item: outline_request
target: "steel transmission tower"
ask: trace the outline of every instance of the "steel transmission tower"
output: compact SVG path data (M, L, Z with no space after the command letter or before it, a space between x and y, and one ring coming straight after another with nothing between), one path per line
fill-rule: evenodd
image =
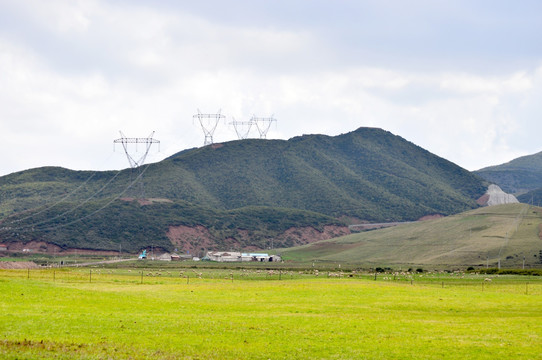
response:
M236 132L239 140L242 140L247 138L254 123L251 121L236 121L234 118L233 121L229 124L233 125Z
M250 121L254 124L255 124L258 130L260 135L260 139L266 139L267 134L270 128L272 123L278 121L271 116L266 118L253 116Z
M204 133L205 138L204 142L204 146L207 145L213 144L213 136L218 124L220 120L225 118L225 116L220 114L221 109L215 114L203 114L198 110L198 114L193 115L193 119L198 119L201 127Z
M121 130L120 132L121 138L114 140L114 145L118 143L122 144L124 150L129 163L131 168L131 175L130 184L133 182L132 178L135 171L137 175L136 179L139 185L139 192L134 191L136 197L144 198L145 194L141 168L148 154L150 149L153 144L160 144L160 140L153 139L154 131L146 138L129 138L124 135ZM138 144L143 144L145 148L142 156L137 159L133 157L130 153L128 144L136 144L136 153L138 150Z

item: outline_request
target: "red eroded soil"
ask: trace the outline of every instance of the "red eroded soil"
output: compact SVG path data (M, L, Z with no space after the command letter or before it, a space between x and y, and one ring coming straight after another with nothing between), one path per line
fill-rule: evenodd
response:
M445 216L438 214L433 214L431 215L427 215L420 218L417 220L420 221L431 220L441 218Z
M294 244L290 246L304 245L322 240L325 240L350 234L350 230L346 227L335 226L330 225L328 226L324 226L323 232L312 227L294 228L288 229L282 234L276 238L280 240L284 240L291 239Z
M198 254L203 249L220 251L235 248L241 248L247 251L257 251L263 249L256 246L245 246L251 243L250 232L238 228L236 238L230 238L224 239L219 246L216 241L210 233L207 228L200 225L194 227L184 226L180 226L170 226L166 235L177 250L181 252L188 252L191 254ZM273 239L269 239L269 243L273 240L275 247L292 246L302 245L345 235L350 234L350 230L345 226L331 226L325 226L322 232L312 227L292 228L287 230ZM98 255L118 255L118 251L109 251L86 249L63 249L56 245L42 241L32 241L27 243L17 242L5 244L7 248L7 252L17 252L61 254Z
M180 251L187 252L193 254L197 254L201 248L208 249L212 248L214 244L212 237L208 230L204 227L200 225L192 227L181 225L179 226L170 226L166 235L174 246Z
M485 206L487 205L490 198L490 195L486 193L478 199L476 200L477 204L481 206Z
M198 253L201 249L218 250L227 250L230 248L238 248L242 245L235 239L231 238L227 238L222 246L224 249L218 249L215 240L206 228L202 226L191 227L182 225L180 226L171 226L166 234L170 240L179 251L188 251L194 254ZM312 227L294 228L289 229L275 238L275 246L279 247L282 243L291 246L301 245L350 234L348 227L332 226L325 226L322 232ZM242 239L245 244L250 242L249 231L238 229L238 237ZM248 250L262 250L255 246L244 246L243 249Z

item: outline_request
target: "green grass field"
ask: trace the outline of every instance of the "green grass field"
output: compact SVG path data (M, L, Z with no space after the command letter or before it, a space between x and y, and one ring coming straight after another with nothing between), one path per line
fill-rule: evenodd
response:
M491 281L483 281L488 275L460 274L379 274L375 282L373 274L335 273L304 271L269 272L260 270L190 269L161 271L157 269L88 269L0 270L0 359L294 359L540 359L542 338L542 281L541 277L493 276Z

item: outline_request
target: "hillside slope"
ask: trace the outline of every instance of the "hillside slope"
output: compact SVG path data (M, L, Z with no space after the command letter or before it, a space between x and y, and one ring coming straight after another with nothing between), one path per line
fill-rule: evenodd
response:
M512 193L516 195L521 195L536 189L542 188L542 151L535 154L521 157L504 164L488 167L475 171L476 174L485 179L500 186L505 192Z
M285 259L305 261L330 261L342 263L353 263L376 266L410 265L433 266L485 266L496 267L500 261L501 267L519 267L523 265L523 257L527 267L541 267L540 254L542 250L542 208L529 206L525 204L508 204L477 209L443 218L402 225L396 227L354 234L339 238L317 242L304 246L283 250L282 254Z
M361 128L353 132L335 137L316 135L303 136L284 141L245 140L228 143L221 146L204 148L174 157L161 164L163 172L171 174L168 179L182 182L182 186L168 184L179 192L177 196L202 205L202 199L187 198L201 193L204 202L218 208L230 209L250 205L261 205L310 210L332 216L352 216L371 221L415 219L430 213L449 214L475 207L474 199L484 193L485 187L482 180L448 161L434 155L397 136L380 129Z
M361 128L353 132L333 137L321 135L306 135L285 141L250 139L225 143L181 152L163 161L142 168L145 193L147 197L186 201L207 208L228 210L249 206L281 207L312 211L335 217L346 216L365 221L413 220L428 214L448 215L476 207L475 199L484 194L487 185L482 179L462 168L384 130L372 128ZM137 184L127 191L126 187L138 174L129 169L117 173L111 172L98 173L76 172L58 168L42 168L0 177L0 191L8 195L3 199L0 211L5 215L44 204L66 194L70 194L69 201L83 201L89 197L96 199L133 193L139 188Z
M136 169L103 172L73 171L61 168L47 167L11 174L0 178L0 215L5 218L0 223L0 242L33 241L53 243L63 248L114 250L119 247L135 250L153 245L168 249L202 250L198 239L205 239L204 249L240 248L267 248L272 241L278 246L291 246L333 236L333 231L320 234L326 225L344 229L345 224L339 220L380 222L417 219L428 214L448 215L477 207L475 200L485 193L487 183L476 175L401 138L381 129L361 128L353 132L333 137L321 135L305 135L285 141L253 139L236 141L183 151L165 160ZM160 201L139 201L140 206L128 205L120 199L138 197ZM303 228L298 235L292 233L292 228ZM193 240L185 241L191 235Z
M73 203L61 203L49 209L34 210L0 221L0 242L6 244L9 250L25 247L34 251L58 253L72 249L135 252L145 249L158 248L169 251L177 250L203 256L206 250L225 249L264 249L276 246L280 247L304 244L315 240L339 236L350 232L343 222L321 214L306 211L263 207L250 207L226 211L202 208L186 202L155 199L140 201L129 199L109 200L92 201L79 208ZM312 237L306 236L307 231ZM293 227L298 231L292 232Z

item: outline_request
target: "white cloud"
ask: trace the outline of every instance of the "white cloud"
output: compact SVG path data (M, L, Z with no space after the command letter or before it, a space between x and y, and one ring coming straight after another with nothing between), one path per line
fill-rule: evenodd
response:
M71 35L75 33L81 33L87 31L91 22L90 17L98 10L96 1L89 0L85 1L76 1L50 0L46 2L37 0L15 1L6 0L12 7L23 13L29 18L31 22L54 33Z
M148 161L157 160L181 150L203 144L203 132L191 119L199 107L202 112L222 111L228 119L219 125L215 134L216 142L236 139L234 129L226 125L234 116L237 121L247 120L252 116L276 116L278 123L270 129L268 137L288 138L306 133L340 134L364 126L382 127L471 170L507 161L514 157L539 150L537 133L541 109L542 71L541 61L530 67L516 66L513 70L486 73L445 66L439 70L421 71L423 63L415 70L401 66L399 58L394 65L367 63L357 54L371 45L363 42L365 34L347 33L351 38L327 38L320 35L330 24L316 30L308 26L258 26L257 22L226 22L177 8L168 12L148 4L94 1L56 1L51 2L25 1L9 3L18 24L28 22L28 29L0 31L0 126L3 136L0 151L8 155L0 166L0 174L42 165L60 165L76 169L126 167L127 163L118 148L110 163L103 165L104 159L111 158L112 142L121 129L128 137L143 137L156 130L155 138L162 140L161 153L151 153ZM341 57L352 57L347 61L332 62ZM350 39L352 50L342 47Z
M441 81L440 87L444 90L448 90L460 93L472 94L477 93L486 93L524 92L531 90L533 86L533 81L532 76L529 76L526 71L522 71L511 74L508 74L504 76L498 77L491 76L491 77L463 73L459 74L455 73L451 74L446 74Z

